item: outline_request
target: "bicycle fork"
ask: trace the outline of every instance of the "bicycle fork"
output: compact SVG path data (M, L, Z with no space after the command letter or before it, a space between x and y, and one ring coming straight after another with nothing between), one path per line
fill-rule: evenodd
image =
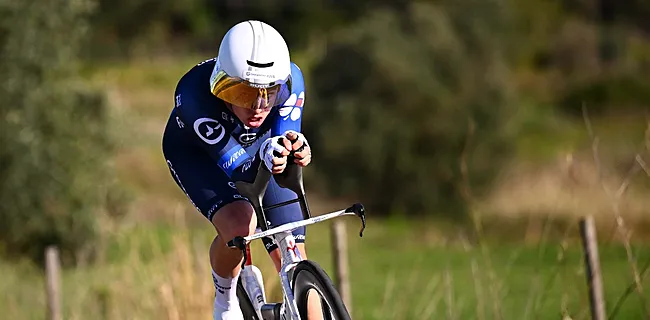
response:
M244 288L249 299L253 306L258 318L264 320L275 320L280 319L281 313L281 305L278 303L266 303L266 297L264 289L264 285L263 276L259 268L253 265L250 252L250 243L246 243L245 258L246 260L241 272L241 277L243 281Z
M290 231L275 234L273 235L275 242L276 242L281 253L282 260L282 264L280 272L280 276L281 286L284 294L283 296L285 300L283 302L284 309L283 316L289 313L291 319L300 319L296 302L291 284L291 272L299 262L303 260L303 258L298 249L293 235Z
M258 268L252 264L250 252L250 243L246 243L245 260L246 260L241 272L244 288L250 300L259 319L266 320L275 320L286 319L283 317L288 316L287 320L292 319L299 319L298 312L291 286L290 272L302 258L295 244L295 239L289 231L288 233L273 234L275 241L278 245L278 249L281 250L282 262L282 267L279 273L284 300L283 303L267 303L264 288L263 276Z
M246 256L246 262L242 269L241 274L245 290L250 300L260 319L262 319L262 315L260 311L266 300L264 289L263 277L260 270L256 266L252 265L252 261L250 251L250 244L247 244L245 252Z

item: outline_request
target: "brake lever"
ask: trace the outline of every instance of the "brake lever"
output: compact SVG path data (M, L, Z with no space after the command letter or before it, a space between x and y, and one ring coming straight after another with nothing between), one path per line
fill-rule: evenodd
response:
M355 203L350 207L345 210L346 214L348 212L352 212L361 219L362 223L362 226L359 233L360 237L363 237L363 231L365 230L366 226L365 208L364 207L361 203Z

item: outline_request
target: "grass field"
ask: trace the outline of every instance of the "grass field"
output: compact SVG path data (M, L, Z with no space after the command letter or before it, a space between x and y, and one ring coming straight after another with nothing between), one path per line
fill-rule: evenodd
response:
M563 313L574 319L589 319L588 298L580 243L558 239L531 246L502 242L480 246L442 236L433 224L402 220L384 221L371 219L363 238L358 237L358 221L345 217L348 230L352 295L354 319L560 319ZM107 242L104 261L96 265L65 271L63 275L63 299L65 319L210 319L213 290L207 260L207 251L213 232L210 227L142 223L117 233ZM0 267L0 292L9 293L0 302L0 311L4 319L43 319L45 310L43 273L26 265L20 267L2 263ZM600 250L608 312L612 312L616 303L633 281L623 247L616 245L603 245ZM328 222L308 228L308 254L332 274ZM269 299L277 301L280 297L277 279L259 242L253 245L253 259L262 268ZM620 306L616 319L643 319L642 300L633 292ZM634 247L640 266L650 263L650 246L639 245ZM650 285L650 280L644 280L644 286ZM649 303L646 295L644 303Z

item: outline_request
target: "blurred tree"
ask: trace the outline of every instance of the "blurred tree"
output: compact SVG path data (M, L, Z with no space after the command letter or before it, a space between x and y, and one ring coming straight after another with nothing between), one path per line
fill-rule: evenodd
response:
M337 130L335 118L352 119L349 125L367 129L347 132L345 137L376 134L375 139L381 142L396 139L400 153L420 150L416 141L434 141L435 151L422 147L422 154L411 160L381 158L384 151L363 151L365 156L380 157L374 164L358 169L362 174L387 184L386 190L371 189L366 192L367 198L375 194L392 205L380 205L388 209L398 203L420 203L420 208L431 208L432 204L456 202L457 187L450 183L458 177L457 166L453 162L464 142L469 117L476 121L476 152L483 150L485 156L501 155L500 147L509 148L502 129L512 133L516 122L506 122L513 92L517 92L518 108L530 108L526 114L535 114L546 105L564 112L542 112L553 116L580 115L582 103L586 101L594 117L600 112L638 112L650 103L647 87L650 79L649 2L644 0L617 1L613 0L460 0L413 0L369 1L318 0L308 1L282 0L189 0L180 2L144 0L98 0L100 9L91 16L96 28L91 49L101 57L112 57L114 53L147 55L198 53L213 56L223 33L235 23L247 19L259 19L270 23L282 32L306 75L311 98L306 120L328 119L319 134ZM422 202L402 197L421 198L425 196L405 190L395 201L385 196L392 186L405 181L442 189L434 192L439 198ZM401 171L404 181L378 175L394 165L427 167L420 161L426 161L434 168L421 169L429 172ZM334 170L333 181L347 181L344 193L360 188L359 177L351 177L352 173L323 168L322 173ZM490 176L492 161L477 162L473 179ZM338 157L354 149L352 142L347 141L339 146L328 145ZM325 60L321 62L321 39L329 39ZM368 124L382 122L382 134ZM403 134L405 123L414 132ZM433 130L424 125L436 122ZM332 110L325 111L326 100ZM419 9L432 15L423 16ZM437 184L428 185L433 178Z
M578 0L534 0L523 2L512 0L509 6L515 11L516 27L525 36L516 49L518 57L513 67L517 74L517 90L523 95L527 95L531 100L556 106L565 115L573 115L581 119L583 103L590 108L592 117L610 113L637 112L648 105L647 83L650 79L650 43L647 36L648 24L647 19L641 17L650 7L646 1Z
M92 40L93 45L85 48L85 54L96 59L106 59L130 57L134 54L148 54L168 52L181 53L187 53L186 42L197 44L196 39L208 40L211 32L218 25L218 21L211 20L210 12L208 6L209 1L202 0L170 1L163 2L152 0L98 0L98 9L93 12L91 18L93 34ZM214 41L209 41L209 45L214 46Z
M108 165L112 148L110 136L107 130L107 116L103 96L85 86L76 75L77 53L87 32L86 18L94 3L89 0L68 1L62 0L30 0L22 1L0 0L0 96L4 97L0 109L0 249L8 256L24 256L41 262L45 246L53 244L60 247L65 262L72 262L79 251L92 243L97 230L96 217L113 194Z
M384 213L399 212L413 214L442 213L459 217L465 202L462 196L463 176L461 169L462 160L466 160L468 184L476 192L486 185L509 152L508 122L514 93L510 91L507 49L514 38L508 35L509 14L501 1L449 0L431 4L414 2L399 11L382 8L373 11L353 26L332 35L326 57L308 76L307 108L304 129L315 150L314 166L319 173L311 180L335 195L359 196L374 209Z
M306 46L313 35L323 34L333 27L351 23L376 3L369 0L350 1L330 0L297 1L291 0L246 0L228 1L188 0L181 2L164 2L149 0L99 0L99 8L93 16L92 21L95 27L94 46L89 47L89 55L100 58L127 57L137 50L135 54L168 52L176 54L202 52L206 54L215 54L222 36L231 26L243 20L256 19L264 21L274 26L284 35L293 52L299 51Z

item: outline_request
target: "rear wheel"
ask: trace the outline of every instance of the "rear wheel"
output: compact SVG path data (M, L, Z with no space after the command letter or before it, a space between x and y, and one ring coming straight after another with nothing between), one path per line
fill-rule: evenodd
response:
M322 319L343 320L347 320L351 319L349 314L338 292L333 285L331 280L324 270L315 261L305 260L298 263L293 272L293 282L294 294L297 306L301 319L308 319L308 298L312 297L312 299L320 297L320 303L322 311Z
M239 302L240 307L244 316L244 320L259 320L256 313L252 303L249 298L244 288L241 277L240 277L238 281L236 291Z

